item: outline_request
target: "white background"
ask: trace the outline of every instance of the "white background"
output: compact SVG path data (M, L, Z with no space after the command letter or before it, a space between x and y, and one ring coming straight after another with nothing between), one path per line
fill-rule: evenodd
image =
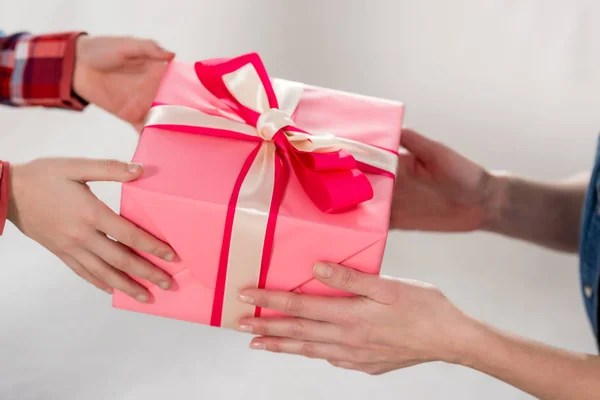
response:
M406 124L446 143L489 168L508 169L533 178L557 179L590 167L600 123L600 53L598 49L600 3L592 1L524 0L451 1L357 0L191 0L187 1L79 0L0 0L0 28L11 31L27 29L36 32L82 29L94 34L131 34L155 38L187 61L259 51L272 75L355 92L401 100L407 105ZM9 226L0 243L0 398L5 400L206 399L528 399L527 395L480 373L455 366L434 363L375 377L335 369L324 362L249 351L247 335L111 309L110 298L79 280L53 256ZM384 268L386 274L421 279L440 286L461 308L504 329L574 351L596 351L580 297L576 259L487 234L449 235L395 233L390 235ZM49 155L130 158L137 138L127 126L92 107L82 114L39 110L0 110L0 158L18 161ZM119 186L107 183L93 188L113 208L118 209Z

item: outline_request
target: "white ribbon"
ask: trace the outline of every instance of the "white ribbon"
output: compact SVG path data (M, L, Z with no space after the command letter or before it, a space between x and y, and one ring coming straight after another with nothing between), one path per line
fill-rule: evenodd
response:
M204 127L214 129L228 130L250 136L263 138L268 144L276 132L288 125L295 126L287 113L277 109L270 109L259 117L256 128L244 123L232 120L219 116L207 114L196 109L184 106L168 105L160 105L152 108L146 118L145 127L160 125L174 125ZM397 155L393 153L367 144L349 139L337 137L331 134L315 133L308 135L302 132L286 131L286 135L294 147L299 150L321 152L327 151L344 150L351 154L357 161L367 164L395 175L398 161Z

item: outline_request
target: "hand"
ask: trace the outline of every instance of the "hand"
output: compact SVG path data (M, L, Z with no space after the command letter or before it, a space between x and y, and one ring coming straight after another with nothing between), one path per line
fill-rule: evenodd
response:
M430 285L414 281L390 278L366 274L342 266L329 264L317 264L314 270L316 278L330 287L359 295L355 297L331 298L255 289L243 290L240 296L240 301L283 312L292 317L274 318L245 318L239 321L239 330L261 336L251 342L251 348L300 355L328 360L332 364L343 368L359 370L372 374L379 374L393 370L430 361L441 361L454 362L463 327L467 326L468 318L461 312L437 289Z
M87 101L96 105L124 120L134 125L137 130L141 132L144 117L150 108L166 67L166 63L174 57L173 53L163 49L153 41L126 37L90 37L84 35L78 38L76 50L76 60L73 85L75 92Z
M124 274L134 275L154 283L167 290L172 280L168 274L130 251L125 245L172 262L175 256L172 249L116 214L107 206L95 197L87 185L87 181L110 181L125 182L137 179L142 173L142 165L103 160L73 159L39 159L26 164L11 167L10 193L8 219L25 234L55 254L78 275L100 289L111 293L113 288L124 292L142 302L148 301L151 295L145 288ZM114 238L119 242L109 239L107 235Z
M481 228L491 219L499 189L498 179L477 164L440 143L431 140L414 131L406 129L402 132L401 145L409 152L400 156L396 187L393 201L390 228L397 229L439 231L470 231Z

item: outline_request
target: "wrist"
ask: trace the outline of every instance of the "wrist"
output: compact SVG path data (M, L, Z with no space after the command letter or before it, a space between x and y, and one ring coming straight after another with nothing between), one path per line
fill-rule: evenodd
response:
M19 192L19 183L21 180L21 169L19 165L12 164L10 171L9 179L7 183L8 187L8 201L7 220L11 222L14 226L19 226L19 213L18 206L15 195Z
M486 352L489 336L489 330L484 324L472 317L464 315L461 323L456 327L447 332L452 332L451 340L444 355L440 361L463 366L473 368L481 354Z
M87 34L82 34L76 39L75 48L73 79L72 88L73 94L87 103L89 104L87 84L90 80L88 71L84 62L81 61L81 54L85 51L85 47L90 38Z
M9 194L10 166L8 162L4 161L0 161L0 235L2 235L4 231L5 224L8 218Z
M482 215L483 213L482 223L480 229L493 232L498 230L502 222L503 216L506 210L510 207L509 196L509 192L512 182L512 178L509 173L502 171L496 171L491 173L483 206Z

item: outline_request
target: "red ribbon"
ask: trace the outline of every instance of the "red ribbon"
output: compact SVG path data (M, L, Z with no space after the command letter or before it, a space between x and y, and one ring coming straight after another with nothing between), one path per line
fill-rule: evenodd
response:
M273 138L278 150L278 154L295 172L303 188L312 201L321 211L329 213L338 212L372 199L373 195L373 189L368 179L362 171L357 168L357 163L353 156L343 150L324 153L314 152L305 152L297 149L291 144L284 132L284 130L309 133L294 126L288 126L281 129ZM278 102L269 77L259 56L254 53L227 60L214 60L196 63L195 67L198 78L208 91L231 108L234 112L248 124L255 127L261 114L242 105L230 92L223 80L223 76L235 71L248 64L252 64L258 73L266 92L270 107L275 109L279 107Z

